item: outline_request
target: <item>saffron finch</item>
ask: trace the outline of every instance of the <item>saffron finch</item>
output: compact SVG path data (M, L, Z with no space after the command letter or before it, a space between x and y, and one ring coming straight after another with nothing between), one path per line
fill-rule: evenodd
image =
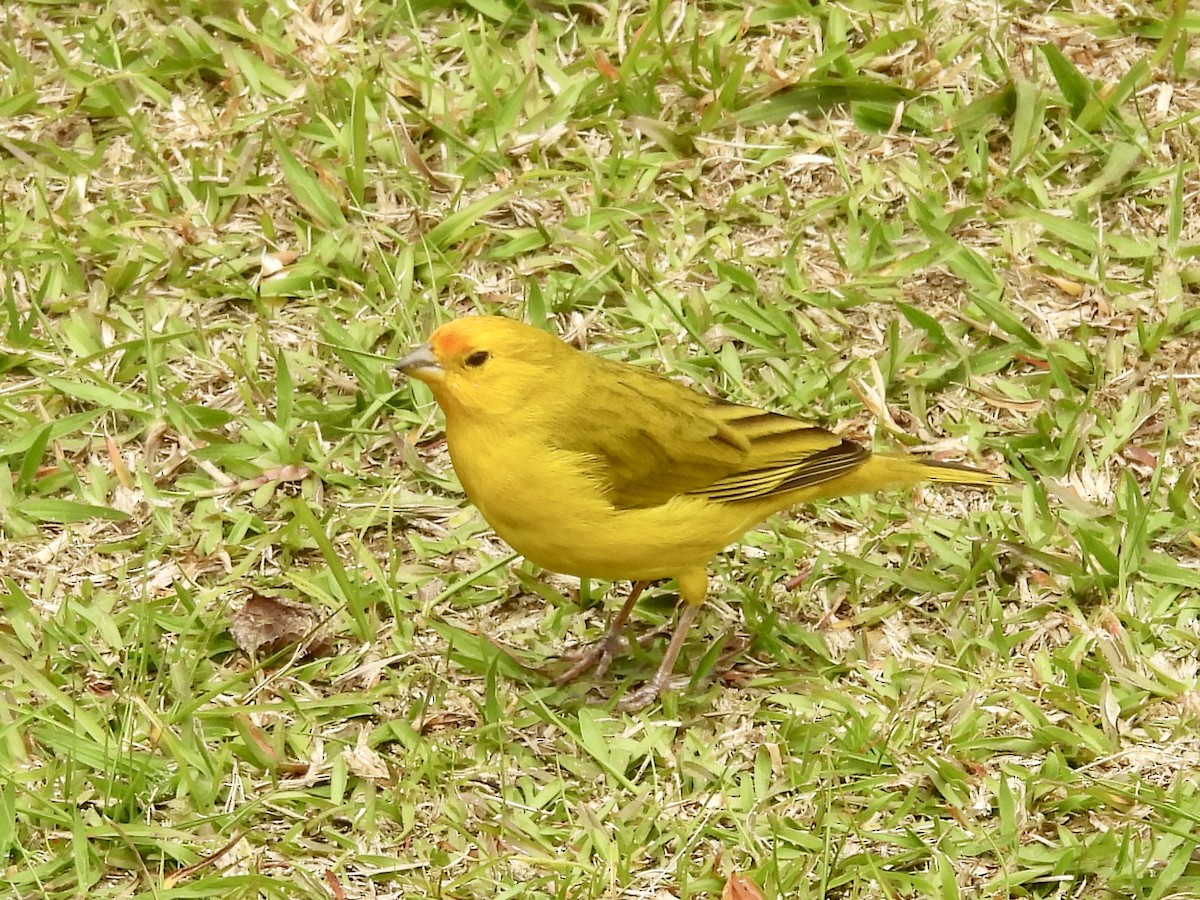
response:
M772 513L811 500L908 486L922 480L985 486L1003 482L1004 478L968 467L902 455L875 454L861 445L787 416L710 397L639 367L590 355L537 328L504 318L481 316L458 319L441 326L396 365L402 372L427 384L444 414L451 462L467 495L496 533L518 552L545 569L576 576L635 582L628 600L613 619L605 637L559 680L568 680L594 667L602 674L621 643L621 633L641 591L651 581L674 577L684 606L659 667L649 682L624 697L622 708L637 709L654 700L668 684L684 639L706 594L708 561Z

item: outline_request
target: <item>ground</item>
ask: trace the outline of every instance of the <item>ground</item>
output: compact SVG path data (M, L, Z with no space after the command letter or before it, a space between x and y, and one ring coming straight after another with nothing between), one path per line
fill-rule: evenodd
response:
M1200 419L1200 14L1183 1L1098 4L539 2L119 3L9 3L0 8L0 880L13 897L719 897L734 872L776 897L1199 897ZM712 563L712 596L684 650L677 689L638 714L617 711L619 696L651 674L663 637L566 688L549 681L566 657L597 637L627 585L581 584L514 559L460 494L428 391L396 376L390 364L440 322L479 311L524 318L604 356L645 364L706 391L800 416L882 449L908 449L1009 474L997 492L939 487L820 503L772 519ZM632 630L643 635L671 622L673 597L663 584L636 611Z

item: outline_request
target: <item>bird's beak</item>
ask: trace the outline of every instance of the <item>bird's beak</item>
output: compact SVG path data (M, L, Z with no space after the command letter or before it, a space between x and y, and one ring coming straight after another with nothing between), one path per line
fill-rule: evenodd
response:
M440 380L444 373L441 365L429 344L423 344L414 348L397 362L395 367L406 375L427 382Z

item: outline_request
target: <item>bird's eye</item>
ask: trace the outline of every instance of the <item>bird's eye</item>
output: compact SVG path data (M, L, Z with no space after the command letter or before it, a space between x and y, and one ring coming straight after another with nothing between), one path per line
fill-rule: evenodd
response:
M472 353L466 357L465 362L468 367L477 367L481 366L489 359L490 355L488 351L484 350L480 350Z

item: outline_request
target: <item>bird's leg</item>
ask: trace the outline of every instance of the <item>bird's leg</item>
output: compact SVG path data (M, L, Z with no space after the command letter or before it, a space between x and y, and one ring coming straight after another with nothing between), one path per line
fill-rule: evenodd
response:
M634 583L624 604L612 619L604 637L583 654L580 659L565 672L554 679L556 684L563 684L571 681L588 670L595 668L596 677L603 676L622 642L622 632L640 595L651 582L639 581Z
M654 701L664 689L668 687L674 666L689 630L699 610L699 604L686 603L677 623L668 646L659 667L652 678L639 688L625 695L619 703L617 707L623 711L637 711Z
M704 568L685 571L676 577L680 597L684 607L680 615L661 663L653 677L639 688L625 695L617 707L624 711L637 711L652 702L669 684L673 669L689 630L705 598L707 590L707 576Z

